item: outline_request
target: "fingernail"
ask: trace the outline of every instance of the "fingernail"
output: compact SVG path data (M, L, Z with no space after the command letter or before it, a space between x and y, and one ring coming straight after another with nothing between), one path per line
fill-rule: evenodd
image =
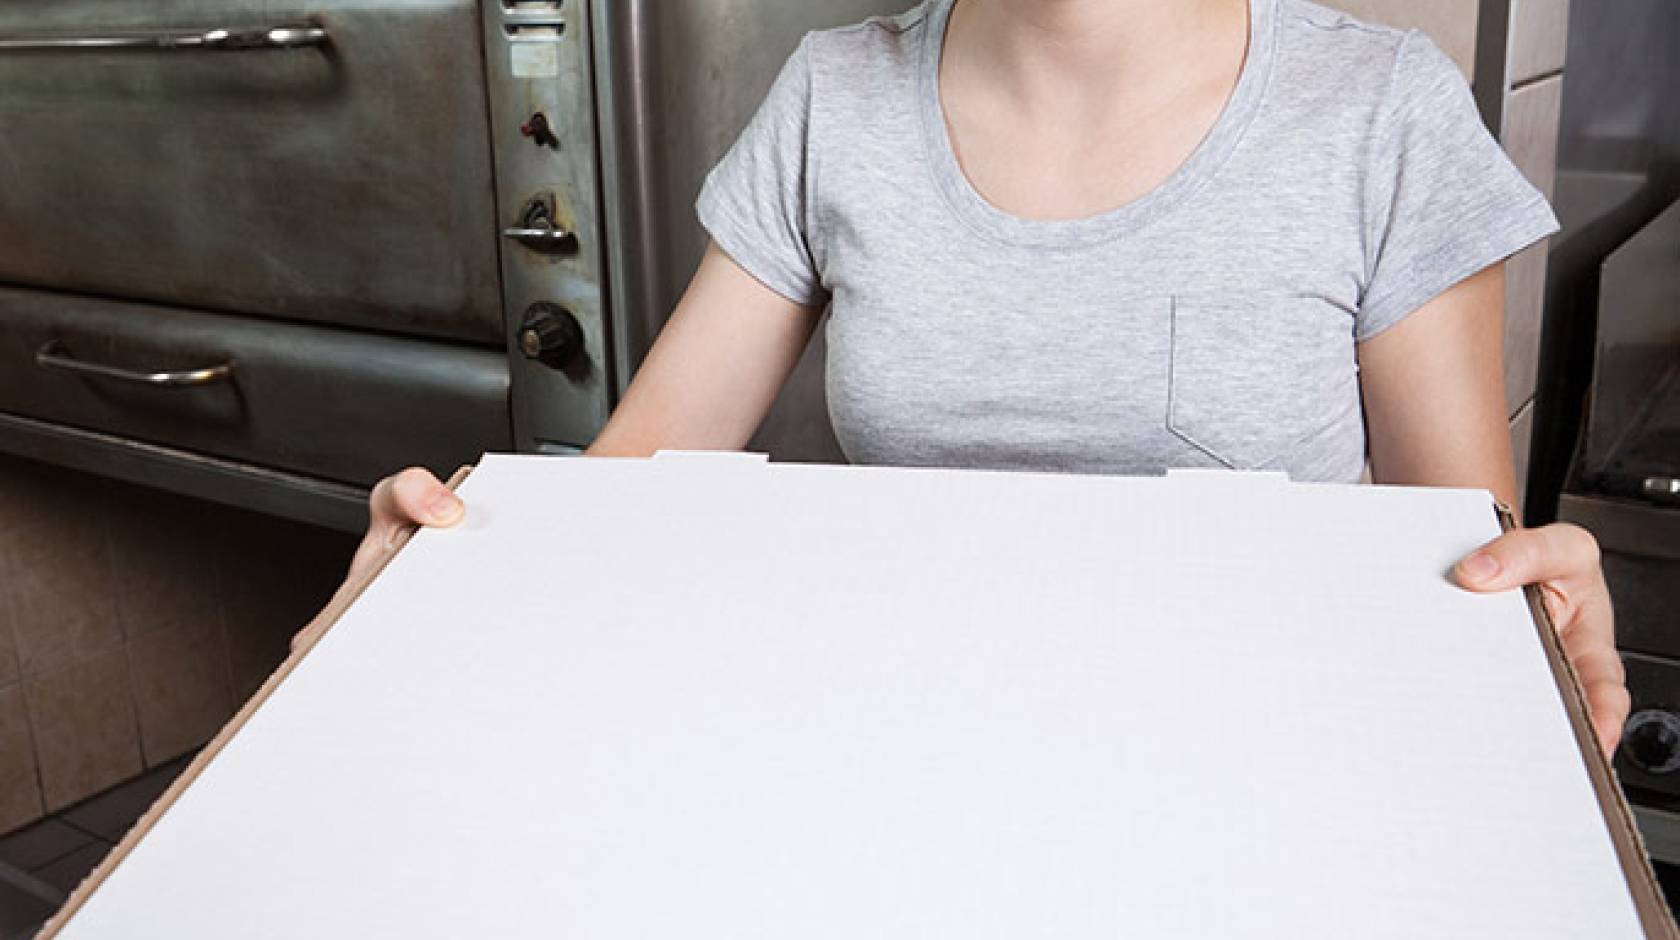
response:
M433 522L449 522L461 514L462 507L461 501L452 493L446 490L435 495L428 503L428 512Z
M1490 554L1483 552L1477 552L1464 559L1460 566L1463 573L1473 581L1484 582L1492 579L1500 573L1500 565L1497 559Z

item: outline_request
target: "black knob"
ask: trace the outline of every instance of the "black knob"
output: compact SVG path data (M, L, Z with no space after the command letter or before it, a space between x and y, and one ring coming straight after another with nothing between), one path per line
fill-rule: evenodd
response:
M1622 748L1628 759L1634 766L1650 774L1668 774L1680 769L1680 715L1661 709L1648 709L1637 712L1629 718L1625 726Z
M527 310L518 334L520 350L529 358L538 360L556 369L564 369L571 365L584 350L585 338L582 328L573 314L558 304L539 302L531 305Z

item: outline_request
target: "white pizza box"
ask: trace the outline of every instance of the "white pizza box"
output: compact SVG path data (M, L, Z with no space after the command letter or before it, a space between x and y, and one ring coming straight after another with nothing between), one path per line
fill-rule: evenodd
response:
M458 528L420 532L368 583L328 608L295 653L78 890L44 935L65 938L779 938L1526 938L1671 938L1676 935L1553 629L1533 595L1470 595L1447 580L1455 559L1501 532L1502 518L1485 491L1296 484L1267 474L1199 473L1133 478L772 464L750 456L685 454L633 460L489 456L459 484L469 512Z

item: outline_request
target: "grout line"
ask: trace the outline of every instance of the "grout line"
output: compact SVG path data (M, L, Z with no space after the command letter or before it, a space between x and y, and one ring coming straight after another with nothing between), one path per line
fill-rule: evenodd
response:
M97 841L109 845L114 844L110 839L102 834L95 832L68 819L64 814L60 813L47 818L57 822Z
M28 739L28 750L33 766L33 776L39 814L16 828L22 828L46 817L47 811L39 739L33 718L27 681L31 677L25 673L22 651L18 641L18 629L19 615L14 591L7 591L0 598L0 604L6 605L8 616L6 627L10 634L11 646L17 669L17 678L15 683L20 699L25 729ZM0 572L0 583L15 583L15 579L8 576L10 572ZM0 564L5 564L8 555L0 551Z
M35 788L39 813L32 822L37 822L47 817L48 812L45 797L45 785L39 735L36 729L30 695L25 681L21 677L18 686L22 704L25 728L29 738L29 752L33 763ZM4 600L10 604L9 597ZM12 620L15 627L16 617Z
M1564 73L1564 69L1560 67L1537 75L1513 82L1508 91L1514 93L1551 79L1561 77Z
M122 659L124 668L125 686L130 707L134 734L135 751L141 773L148 768L141 723L139 703L135 691L132 657L133 653L127 616L120 597L113 597L111 606L122 640ZM106 583L113 585L119 584L119 573L116 550L111 530L111 512L100 512L100 522L109 576ZM108 510L116 496L108 485L101 488L101 495L106 502L103 508Z
M61 907L67 899L67 895L30 873L4 862L0 860L0 881L11 885L19 890L55 907Z
M213 577L211 582L213 589L212 596L222 644L224 672L227 684L229 710L222 723L238 712L243 702L234 665L234 630L229 613L230 606L226 596L231 579L228 564L229 553L225 549L226 543L218 541L212 564ZM225 532L218 527L218 534L225 537ZM194 748L192 753L196 753L199 748Z

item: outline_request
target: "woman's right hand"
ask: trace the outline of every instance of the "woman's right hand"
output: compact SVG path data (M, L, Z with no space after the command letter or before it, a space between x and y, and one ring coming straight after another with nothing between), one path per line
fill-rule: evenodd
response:
M465 506L455 493L424 468L410 467L380 481L372 490L369 501L370 520L368 529L354 556L346 580L347 584L360 580L401 535L411 526L449 527L459 522L464 516Z
M353 558L349 571L328 606L333 606L345 592L362 582L400 535L413 525L448 527L457 524L465 515L465 505L454 493L427 470L419 467L411 467L380 481L372 490L369 501L369 527ZM305 638L306 627L291 640L294 648Z

